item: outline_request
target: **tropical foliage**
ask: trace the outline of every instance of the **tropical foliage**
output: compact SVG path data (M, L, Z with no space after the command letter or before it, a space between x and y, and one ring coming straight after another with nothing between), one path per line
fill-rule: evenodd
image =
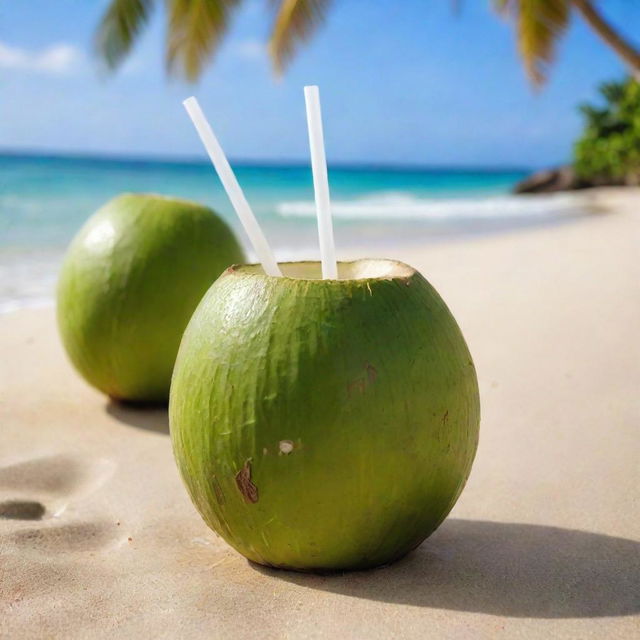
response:
M233 12L242 4L242 0L133 0L112 0L96 33L96 45L99 54L109 68L114 69L124 60L142 31L156 5L165 3L167 19L166 65L170 73L182 75L193 81L198 78L220 44L228 28ZM539 85L545 81L549 67L554 60L557 43L567 28L574 13L578 13L606 44L612 48L629 68L632 74L640 77L640 51L613 28L598 10L593 0L490 0L495 9L515 24L519 51L528 75L534 84ZM293 58L299 46L310 38L323 22L332 0L265 0L273 12L269 50L274 68L280 73Z
M546 78L548 66L554 61L556 44L568 26L570 13L570 1L562 0L494 0L493 4L500 13L514 21L517 34L518 48L527 73L535 85L541 85Z
M603 108L584 103L580 108L586 120L586 126L582 136L577 142L575 148L575 168L578 176L592 184L640 184L640 82L630 79L624 82L603 84L599 89L605 101Z
M165 54L167 71L174 75L181 75L192 81L197 80L206 65L212 58L228 29L232 13L242 4L242 0L164 0L167 16L167 34ZM330 4L330 0L269 0L269 4L273 9L273 21L269 50L275 70L281 71L292 58L299 44L308 39L323 21ZM157 5L161 4L161 0L112 0L98 27L95 39L97 52L109 69L116 69L128 55Z
M557 44L569 25L573 14L577 13L592 29L621 59L628 67L633 75L640 76L640 51L621 35L602 15L592 0L492 0L495 8L503 15L513 20L516 29L519 52L529 77L535 85L541 85L546 79L549 67L554 60Z

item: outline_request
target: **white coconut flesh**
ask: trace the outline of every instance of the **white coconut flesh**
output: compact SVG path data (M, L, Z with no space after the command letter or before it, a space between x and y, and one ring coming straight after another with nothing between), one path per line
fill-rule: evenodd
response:
M400 279L405 279L412 276L416 271L408 265L398 261L386 259L361 259L348 262L338 262L338 280ZM312 261L306 262L290 262L278 263L285 278L299 280L322 280L321 263ZM232 271L261 275L265 275L262 266L257 264L241 265L232 267Z

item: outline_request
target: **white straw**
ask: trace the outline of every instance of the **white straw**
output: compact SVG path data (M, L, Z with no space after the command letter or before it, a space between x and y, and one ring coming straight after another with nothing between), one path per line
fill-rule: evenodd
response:
M258 258L266 274L273 276L283 276L269 245L243 193L224 153L213 131L194 96L182 101L215 168L226 192L240 220Z
M324 279L338 279L337 268L335 253L327 168L323 136L322 119L318 86L305 86L304 91L314 186L322 269L322 275Z

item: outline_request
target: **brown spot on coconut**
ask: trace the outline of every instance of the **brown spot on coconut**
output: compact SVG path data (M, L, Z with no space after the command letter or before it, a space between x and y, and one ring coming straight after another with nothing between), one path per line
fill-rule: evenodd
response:
M251 503L256 503L258 500L258 489L255 484L252 483L251 478L251 461L247 460L242 468L235 476L236 483L246 502Z

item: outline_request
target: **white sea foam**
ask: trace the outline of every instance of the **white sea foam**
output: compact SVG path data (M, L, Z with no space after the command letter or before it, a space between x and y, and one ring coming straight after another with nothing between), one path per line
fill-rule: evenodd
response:
M513 227L541 224L581 214L586 210L584 196L578 193L528 196L500 195L485 197L422 198L403 191L387 191L370 194L353 200L337 199L332 202L333 215L339 221L360 223L356 225L344 225L337 238L341 246L374 246L392 241L403 242L419 239L424 242L468 232L480 232ZM0 248L0 314L24 308L51 306L54 301L55 282L62 258L63 248L33 246L29 248L9 247ZM266 217L268 235L275 239L275 249L280 261L318 259L317 239L315 233L315 205L313 200L290 200L276 204L276 212L280 219ZM303 225L291 224L297 218ZM250 255L249 260L255 261L255 256ZM269 228L274 223L278 226Z
M54 305L54 293L61 254L56 252L9 250L11 251L0 251L0 314L8 313L25 308L35 308L48 307Z
M384 192L351 200L333 200L332 205L333 214L337 219L352 220L429 220L434 222L443 221L472 221L521 218L552 217L561 214L576 214L582 209L582 199L579 194L519 195L505 195L480 198L419 198L407 193L399 192ZM277 205L277 211L280 216L307 218L315 217L315 204L312 200L283 201Z

